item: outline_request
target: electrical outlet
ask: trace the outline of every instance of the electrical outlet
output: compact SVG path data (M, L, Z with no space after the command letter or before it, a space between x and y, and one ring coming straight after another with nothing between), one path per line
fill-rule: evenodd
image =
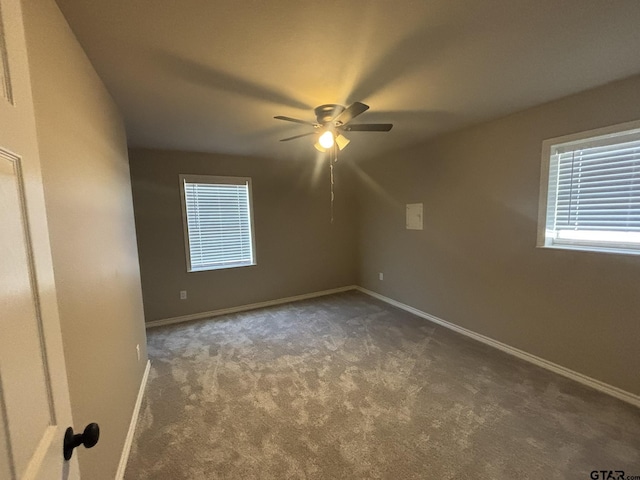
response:
M381 271L379 274L379 280L383 281L382 280L384 279L384 275Z
M187 299L187 292L186 290L182 290L181 292L180 290L180 299L183 300Z
M136 346L137 359L139 362L140 358L140 346L138 343Z

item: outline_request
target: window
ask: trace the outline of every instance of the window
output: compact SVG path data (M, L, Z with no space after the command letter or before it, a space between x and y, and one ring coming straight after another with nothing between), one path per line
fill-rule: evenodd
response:
M538 240L538 246L640 254L640 121L556 139L548 140L543 143L543 159Z
M188 272L255 265L255 250L254 245L250 178L180 175L187 264Z

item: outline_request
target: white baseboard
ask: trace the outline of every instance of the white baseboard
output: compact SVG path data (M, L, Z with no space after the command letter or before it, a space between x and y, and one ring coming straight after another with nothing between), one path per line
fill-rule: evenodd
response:
M146 329L151 328L184 322L209 318L218 316L261 308L313 298L324 296L357 289L356 285L349 285L332 289L277 299L234 307L199 313L151 321L146 323Z
M538 366L573 380L638 407L640 407L640 396L631 393L587 376L503 343L454 324L405 304L364 288L357 286L356 290L371 296L406 311L456 332L495 348Z
M142 401L150 370L150 362L148 359L140 385L136 401L132 415L127 435L125 441L116 475L114 480L123 480L131 448Z

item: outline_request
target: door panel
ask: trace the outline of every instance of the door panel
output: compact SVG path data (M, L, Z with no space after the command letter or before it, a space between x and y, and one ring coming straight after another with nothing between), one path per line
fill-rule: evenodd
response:
M64 431L71 423L69 400L46 219L46 215L28 67L28 60L22 21L20 0L0 0L0 290L0 479L74 479L79 477L76 458L67 463L63 461L62 446Z
M1 377L0 380L0 478L12 478L12 472L10 464L11 462L11 456L8 450L8 429L6 425L7 420L1 394L2 390L1 385Z
M37 296L34 290L32 281L35 277L30 269L32 265L28 252L28 242L20 168L20 159L0 149L0 224L3 230L0 236L0 250L3 254L2 274L0 278L0 288L3 300L3 316L10 325L3 325L3 332L8 332L0 337L0 363L2 367L3 401L7 417L11 420L12 430L17 429L22 433L11 441L16 471L21 472L25 470L30 457L35 451L45 430L52 422L51 401L42 348L43 341L40 330L41 321Z
M3 22L0 20L0 92L6 101L12 104L13 100L11 86L10 72L8 64L8 55L4 31ZM3 19L2 10L2 6L0 3L0 19Z

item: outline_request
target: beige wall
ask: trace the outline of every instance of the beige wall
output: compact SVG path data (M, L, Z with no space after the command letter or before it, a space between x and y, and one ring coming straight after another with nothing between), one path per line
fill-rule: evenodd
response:
M337 170L335 224L330 224L328 168L326 164L316 173L314 160L287 161L221 155L133 149L129 152L146 320L151 321L270 300L354 284L356 274L355 233L351 196L354 185L349 180L346 166ZM187 273L186 266L179 184L178 177L181 173L252 177L257 266ZM179 300L179 290L188 290L188 300Z
M542 140L640 118L640 77L635 77L439 138L422 146L390 154L362 165L359 227L360 285L441 318L635 394L640 394L640 293L640 256L567 251L535 248ZM424 231L405 231L405 203L424 202ZM384 272L384 281L378 281L378 272Z
M101 428L100 443L92 450L78 449L82 477L92 479L114 479L146 361L145 336L125 134L119 113L55 4L52 0L31 0L23 2L47 212L72 410L75 429L82 429L88 422L97 421ZM136 344L141 348L141 360L136 357Z

